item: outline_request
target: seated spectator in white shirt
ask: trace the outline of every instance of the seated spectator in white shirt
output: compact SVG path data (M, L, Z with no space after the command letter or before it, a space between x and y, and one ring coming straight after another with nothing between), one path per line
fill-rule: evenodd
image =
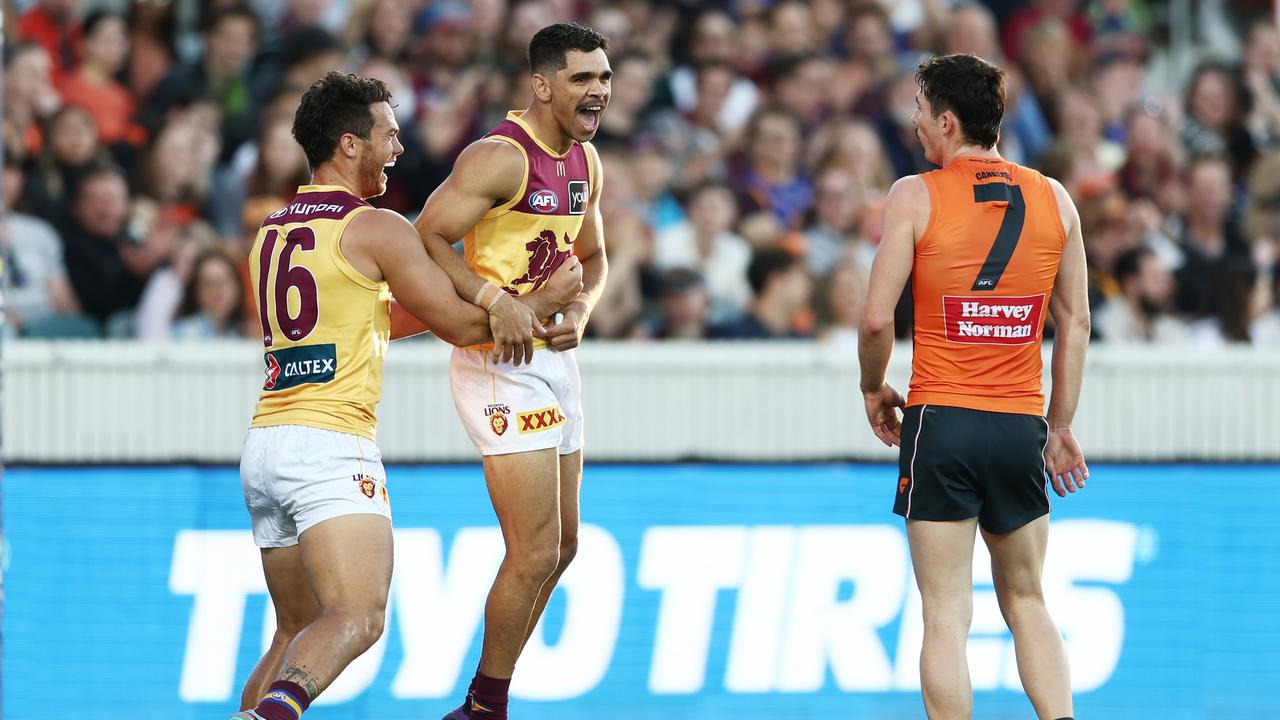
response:
M1115 261L1114 274L1121 291L1095 314L1094 326L1105 343L1175 343L1185 341L1186 329L1182 322L1168 314L1174 290L1174 279L1170 270L1150 248L1142 246L1123 252Z
M747 277L747 268L751 260L751 248L745 240L732 232L736 219L736 203L732 192L728 186L718 182L710 181L695 186L690 192L687 201L688 219L659 233L656 237L653 263L656 269L662 271L677 268L688 268L696 271L703 276L711 303L711 316L714 322L737 316L751 299L751 290Z

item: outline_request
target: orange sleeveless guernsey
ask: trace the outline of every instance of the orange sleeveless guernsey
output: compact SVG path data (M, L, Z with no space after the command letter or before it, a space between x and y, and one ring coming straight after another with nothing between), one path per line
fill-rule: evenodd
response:
M908 405L934 404L1017 414L1044 415L1041 346L1045 317L1066 238L1053 188L1042 174L999 158L960 157L941 169L922 174L930 194L931 212L927 227L916 244L912 280L915 311L913 363Z

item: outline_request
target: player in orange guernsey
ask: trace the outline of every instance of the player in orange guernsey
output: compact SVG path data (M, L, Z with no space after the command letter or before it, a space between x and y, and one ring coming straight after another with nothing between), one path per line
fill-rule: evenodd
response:
M391 511L381 454L374 442L375 408L381 395L382 363L389 338L430 327L451 343L477 343L489 339L489 313L458 297L447 275L429 258L412 226L397 213L373 208L364 200L386 191L385 170L402 151L388 90L381 82L332 72L305 93L292 127L313 171L313 184L300 188L292 203L266 217L249 257L264 342L265 380L241 460L242 486L277 619L270 648L249 675L236 718L251 720L296 720L345 667L381 636L392 567ZM567 271L549 280L546 291L519 299L537 313L552 312L580 291L580 282ZM392 324L391 292L417 322Z
M1060 497L1083 488L1089 471L1070 427L1078 400L1089 328L1084 247L1076 208L1059 182L1002 159L995 149L1005 102L1004 71L972 55L947 55L922 62L916 77L919 88L913 122L927 158L941 169L900 179L890 191L860 331L861 387L871 428L885 444L901 446L895 512L904 517L925 619L920 668L925 708L931 720L969 719L973 702L965 646L972 613L972 560L975 530L979 526L991 554L994 583L1001 611L1013 635L1021 681L1040 720L1072 718L1069 664L1061 637L1046 610L1040 580L1048 536L1047 477ZM907 401L884 380L894 338L893 311L910 277L915 310L912 380ZM1046 416L1041 385L1041 342L1046 310L1055 320L1051 398Z
M573 350L580 342L589 316L603 288L607 269L599 207L602 179L599 157L590 144L609 99L612 72L606 54L607 40L593 30L572 22L545 27L532 38L528 50L533 98L527 110L509 113L505 121L463 151L448 179L430 196L416 225L430 254L448 274L463 297L480 297L492 287L517 298L539 289L558 268L581 264L582 293L560 310L561 320L533 315L510 325L521 333L510 337L494 323L495 345L454 348L449 379L459 417L481 455L490 497L502 530L506 552L486 603L482 654L468 697L448 718L506 719L509 683L517 660L561 576L576 553L582 468L583 422L578 371ZM531 336L540 321L548 325L545 340ZM454 252L452 244L464 240L465 260ZM500 298L499 305L516 305Z

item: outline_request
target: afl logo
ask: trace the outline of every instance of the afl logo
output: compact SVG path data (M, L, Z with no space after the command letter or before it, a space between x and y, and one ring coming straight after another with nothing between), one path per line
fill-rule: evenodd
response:
M532 193L529 199L529 205L535 210L541 213L554 213L558 208L559 202L558 197L554 191L545 188Z

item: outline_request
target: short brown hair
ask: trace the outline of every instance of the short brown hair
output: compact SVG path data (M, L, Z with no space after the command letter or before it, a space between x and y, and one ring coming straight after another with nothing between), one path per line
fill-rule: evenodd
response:
M915 77L923 94L930 102L933 117L938 117L942 112L951 111L957 117L963 134L968 141L987 149L993 148L998 140L1006 100L1005 71L972 54L950 54L925 60L919 66Z

